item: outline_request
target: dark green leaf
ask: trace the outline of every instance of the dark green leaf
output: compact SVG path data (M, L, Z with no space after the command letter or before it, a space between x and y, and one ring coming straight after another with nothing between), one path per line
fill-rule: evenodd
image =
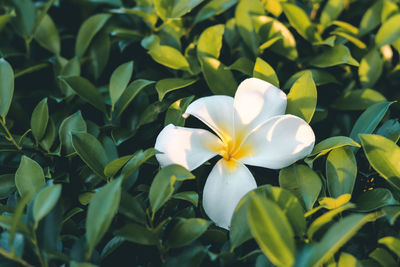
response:
M1 58L0 59L0 116L4 118L5 118L7 114L10 107L14 91L14 74L13 70L11 66L5 59Z
M2 174L4 175L0 175L0 199L4 199L9 197L11 193L15 191L16 188L14 174Z
M379 92L372 89L358 89L356 90L348 91L343 94L334 101L332 105L334 108L342 110L362 110L367 108L376 103L386 101L386 98Z
M158 81L155 86L156 89L158 93L160 103L162 101L165 95L169 92L179 89L187 87L191 85L197 81L197 79L192 79L172 78L166 78L168 79L163 79Z
M47 102L47 98L45 98L41 101L40 101L33 111L32 113L31 120L31 126L32 132L37 142L39 142L44 136L45 135L48 122L49 118L49 114Z
M16 172L15 177L15 183L17 188L20 195L23 196L27 194L33 194L39 191L45 184L45 179L44 175L43 170L39 164L33 160L25 156L22 156L20 164Z
M136 243L143 245L153 245L157 244L157 238L155 234L150 230L147 228L137 224L133 223L126 225L120 229L116 231L115 235L122 237L128 241Z
M112 105L113 107L125 90L131 78L133 70L133 61L131 61L121 65L117 68L114 71L111 76L110 81L109 89Z
M46 14L43 18L38 26L38 28L36 29L34 38L40 45L51 52L56 55L59 55L61 50L61 44L59 35L55 24L50 16Z
M400 202L396 201L393 196L389 189L383 188L375 188L374 190L370 190L365 192L360 195L359 196L356 201L357 209L358 211L367 212L375 210L389 205L393 205L400 204Z
M85 132L87 131L87 127L86 123L82 117L81 113L82 112L78 111L77 112L64 119L61 124L59 128L59 133L60 143L67 156L75 151L72 145L71 133L74 132Z
M176 126L184 126L185 120L182 116L185 112L190 103L194 100L194 96L190 96L190 97L183 98L176 101L170 105L166 113L164 122L164 126L167 126L168 124L172 124Z
M211 222L203 219L197 218L192 218L188 219L183 219L178 221L174 226L168 236L167 241L168 239L168 244L171 248L175 248L184 246L192 242L200 237L207 229L210 226Z

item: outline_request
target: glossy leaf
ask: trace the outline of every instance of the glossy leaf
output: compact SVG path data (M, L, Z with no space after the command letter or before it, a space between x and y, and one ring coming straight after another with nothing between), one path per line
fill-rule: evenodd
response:
M153 232L146 228L142 226L135 223L131 223L126 225L120 229L116 231L116 235L119 236L123 237L125 240L143 245L153 245L157 244L157 238L155 234Z
M159 98L159 101L162 101L165 95L169 92L179 89L187 87L193 84L198 80L196 79L192 79L172 78L166 78L168 79L163 79L157 82L155 86L156 90L157 90Z
M121 65L117 68L114 71L111 76L110 81L109 89L112 106L114 106L125 90L131 78L133 70L133 61L131 61Z
M207 229L211 224L211 222L203 219L197 218L191 218L189 219L183 219L177 222L174 226L169 234L168 239L168 244L171 248L175 248L184 246L192 242L200 237Z
M40 45L51 52L56 55L59 55L61 50L61 44L60 37L55 24L51 17L50 16L46 14L43 18L38 26L38 28L36 29L34 38Z
M49 114L47 102L47 98L45 98L41 101L40 101L33 111L32 113L31 120L31 126L32 132L37 142L41 140L44 136L46 132L47 125L49 120Z
M270 83L279 88L279 81L277 76L273 68L265 61L260 58L257 58L255 64L253 72L253 77L261 79Z
M367 108L374 104L381 102L386 101L386 98L379 92L372 89L355 89L357 90L348 91L341 95L333 102L332 107L341 110L362 110Z
M323 26L329 26L331 23L333 21L338 17L343 10L345 6L345 0L329 0L324 7L321 14L320 21Z
M344 64L348 64L354 66L359 66L359 64L352 56L349 49L345 46L341 44L338 44L333 47L329 47L324 50L323 53L312 58L309 63L313 66L323 68L339 65Z
M173 47L164 45L154 45L156 46L152 46L148 53L150 54L154 61L158 62L158 63L170 68L179 70L190 71L190 68L189 63L182 53L180 51Z
M376 50L374 49L364 56L360 63L360 65L358 71L359 76L361 85L365 88L372 87L380 77L382 73L383 69L383 61L381 57L381 54Z
M203 1L204 0L174 0L173 2L166 0L155 0L154 2L155 8L159 16L164 20L169 19L178 18L184 15L189 12L195 7Z
M0 116L4 118L7 114L9 110L13 96L14 90L14 74L13 70L11 66L5 59L1 58L0 59Z
M77 111L77 112L64 119L61 124L59 128L59 132L60 142L62 148L65 152L68 155L76 151L74 149L72 146L72 138L71 134L74 132L86 132L87 130L87 126L85 121L84 120L80 111Z
M237 3L238 0L212 0L202 7L196 15L194 24L207 19L215 15L221 14L232 6Z
M219 58L220 52L222 45L222 38L225 30L224 25L221 24L210 27L203 31L199 38L197 46L197 52L199 57L206 56L210 57Z
M42 167L35 161L25 156L22 156L20 164L16 172L15 177L15 184L17 188L20 195L23 196L29 194L34 194L38 192L45 184L45 179Z
M356 200L357 210L360 211L364 212L368 212L387 206L393 205L400 204L393 196L389 189L383 188L375 188L374 190L370 190L363 193L359 195L359 196Z
M172 124L176 126L184 126L185 118L182 116L185 112L189 104L193 101L194 97L195 96L191 96L189 97L183 98L176 101L170 105L166 113L164 122L164 126L167 126L168 124Z
M303 119L307 122L310 122L314 114L317 101L317 92L316 88L311 72L307 72L295 82L291 88L289 93L287 96L287 106L286 113L295 115Z
M43 188L37 195L34 200L33 209L33 215L35 222L35 228L36 228L40 220L44 218L55 206L57 203L61 195L61 192L62 186L59 184L55 185L53 185Z
M381 47L385 45L390 44L400 38L400 14L396 14L388 19L389 20L385 21L379 29L376 35L375 42L377 47Z

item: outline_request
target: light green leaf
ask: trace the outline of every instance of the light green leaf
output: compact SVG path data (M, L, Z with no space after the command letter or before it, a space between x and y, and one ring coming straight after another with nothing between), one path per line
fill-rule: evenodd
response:
M133 61L132 61L125 63L116 68L112 74L110 79L109 90L112 106L113 107L125 90L131 78L133 70Z
M33 111L32 114L30 123L31 125L32 132L37 142L39 142L44 136L45 135L48 122L49 118L49 113L48 109L47 98L45 98L39 102Z
M367 47L367 45L365 43L355 36L349 33L345 32L341 30L337 30L330 33L341 37L342 37L346 39L350 42L354 44L356 46L361 49L366 49Z
M35 221L35 225L34 228L37 228L39 221L42 219L54 208L58 201L61 195L62 186L59 184L55 185L52 185L44 188L40 191L38 193L34 200L33 209L33 217Z
M334 149L329 153L326 162L326 171L327 185L328 191L331 197L336 198L344 194L352 194L357 174L357 165L355 157L352 151L349 147L346 146Z
M216 95L226 95L233 96L235 93L237 88L237 84L231 71L227 69L224 64L217 59L210 57L202 57L200 60L203 74L208 85L211 91Z
M279 88L279 81L277 76L273 68L265 61L258 57L256 60L253 72L253 77L261 79L270 83Z
M400 161L400 148L392 141L382 136L369 134L361 134L360 137L363 149L366 156L369 162L374 169L393 186L399 190L400 190L400 165L398 164Z
M359 214L353 214L348 216L337 222L332 226L329 229L318 243L313 246L312 255L310 261L311 261L309 266L317 266L321 265L327 261L345 244L356 234L361 227L367 223L376 219L376 215L374 214L363 215Z
M0 116L4 118L5 118L7 114L10 107L13 95L14 89L14 74L13 70L11 66L5 59L1 58L0 59Z
M296 73L291 76L284 85L282 89L290 89L295 82L308 71L312 72L313 79L316 85L318 86L330 83L334 83L339 84L338 80L333 75L326 71L317 69L306 69L308 70L303 70Z
M116 159L107 164L104 170L104 175L107 177L113 177L127 162L131 159L133 155L128 155Z
M129 85L126 89L121 96L116 108L115 115L116 118L119 118L123 112L128 106L133 99L141 92L141 90L154 83L154 81L146 80L142 79L138 79L129 84Z
M347 91L340 96L332 102L332 107L341 110L362 110L367 108L376 103L386 101L386 98L379 92L372 89L357 89L355 90Z
M193 191L187 191L183 192L177 193L172 196L172 198L177 199L184 200L189 202L195 206L196 207L198 206L198 202L199 198L198 193Z
M334 209L327 212L315 219L309 227L307 233L308 238L312 239L313 235L322 227L327 224L331 222L332 222L333 218L344 211L355 207L355 205L351 203L346 203L346 204Z
M254 190L253 190L243 197L237 206L231 221L231 226L229 234L230 236L232 250L239 246L248 240L252 238L247 219L248 205L250 202L251 198L257 196L266 198L276 203L281 209L289 221L294 231L296 236L303 237L306 229L306 222L304 216L304 212L301 202L292 193L285 189L268 185L263 185Z
M164 122L164 126L167 126L168 124L172 124L176 126L184 126L185 120L182 116L185 112L189 104L193 101L194 97L194 96L195 95L180 99L171 104L168 109L166 113Z
M369 257L379 264L379 266L385 267L389 267L396 266L397 264L395 259L394 258L386 249L378 247L368 255Z
M48 152L50 152L50 150L56 138L56 131L54 123L52 119L49 119L48 125L47 126L46 131L41 141L40 140L40 144L44 150L45 149Z
M322 183L320 177L312 169L305 165L294 164L286 168L280 170L279 177L279 183L281 187L287 189L299 198L305 206L307 210L311 210L314 204L317 199L322 187Z
M72 146L71 132L85 132L87 131L87 127L86 123L83 118L80 111L77 111L77 112L64 119L61 124L59 128L59 132L60 144L66 155L68 155L75 152L75 151Z
M380 102L371 106L362 113L355 123L350 134L350 138L357 142L360 142L359 134L368 134L373 132L379 123L383 118L392 102Z
M100 177L104 177L104 169L108 162L107 155L101 143L93 136L87 133L83 132L72 132L72 145L75 150L80 157L94 173Z
M247 216L251 232L263 252L274 265L281 266L292 266L295 259L295 244L293 231L286 217L277 204L270 200L259 196L255 196L250 201Z
M378 0L380 1L377 1L369 8L367 10L364 14L362 18L360 23L359 32L360 36L364 35L369 32L376 28L381 22L381 18L382 8L383 1Z
M177 222L172 229L167 238L168 245L172 248L176 248L184 246L192 242L200 237L207 229L211 225L211 221L206 220L198 218L191 218L187 219L182 219Z
M59 55L61 50L61 46L60 37L57 30L56 26L50 16L46 14L43 18L38 26L38 28L36 29L34 37L37 42L44 48L56 55Z
M386 236L386 237L379 239L378 242L379 244L383 244L384 245L390 250L398 256L396 257L400 257L400 239L396 238L392 236Z
M168 78L160 80L156 83L155 87L158 93L160 103L162 101L165 95L169 92L179 89L187 87L195 83L198 79L180 78Z
M324 140L315 145L313 150L305 160L306 163L310 165L311 164L318 158L328 153L332 150L338 148L346 146L349 146L360 147L360 144L359 144L350 138L349 137L341 136L334 136L336 137L331 137ZM313 158L311 157L316 156Z
M89 204L86 221L86 236L87 242L89 249L89 255L91 255L93 250L100 241L105 234L111 224L112 220L116 213L117 213L121 196L121 187L122 179L117 179L100 188L95 194L91 200Z
M220 52L222 45L222 40L225 29L224 24L221 24L210 27L203 31L199 38L197 48L197 52L199 57L206 56L212 57L219 58Z
M282 6L283 10L291 25L300 35L311 43L316 42L321 40L321 37L314 28L308 16L303 9L294 4L284 3Z
M184 15L189 12L195 7L203 1L204 0L173 0L172 2L169 0L154 0L155 10L156 8L157 13L163 20L170 19L178 18Z
M45 184L45 179L44 175L43 170L39 164L35 161L25 156L22 156L20 164L16 172L15 177L15 183L19 193L21 197L27 194L34 194L38 192Z
M110 14L97 14L90 17L86 20L83 23L80 28L76 39L75 48L75 53L78 58L82 57L85 53L95 35L100 31L111 16Z
M245 57L239 57L234 63L227 67L226 68L230 70L234 70L239 71L249 76L252 76L253 74L254 64L255 66L254 62L249 59Z
M158 151L153 148L149 148L144 151L140 150L134 153L131 158L121 170L121 174L124 178L124 179L130 176L144 163L156 154L157 152Z
M389 190L385 188L374 188L376 189L366 191L366 192L361 193L357 199L356 198L357 211L367 212L375 210L386 206L400 204L397 200L395 200L390 190Z
M352 255L348 253L342 252L340 255L339 261L337 267L362 267L364 266L357 258Z
M62 77L60 81L64 82L79 95L82 99L86 101L92 105L96 108L105 113L106 113L106 108L105 101L103 97L99 91L90 81L85 78L77 76L71 76L67 77Z
M325 27L329 26L331 23L333 21L338 17L343 10L345 6L345 0L329 0L325 5L322 11L320 19L321 24Z
M400 38L400 14L396 14L391 17L386 21L385 21L379 29L376 35L375 42L375 43L377 47L381 47L385 45L393 43L395 41Z
M359 63L352 57L349 49L345 46L341 44L338 44L337 46L331 47L326 48L323 53L311 59L309 63L313 66L324 68L343 64L347 64L355 66L359 66Z
M313 116L317 102L317 92L315 84L311 72L306 72L293 84L287 97L287 105L286 114L292 114L304 119L305 121L309 123Z
M207 19L215 15L218 15L222 13L237 3L238 0L211 0L198 11L195 17L194 24L195 22L195 24L199 22Z
M154 45L156 46L152 46L148 53L149 53L156 62L170 68L175 69L187 71L190 71L190 68L189 63L182 53L175 48L171 47L172 46L160 45Z
M361 60L358 72L360 78L360 82L361 84L364 88L373 86L379 78L381 76L383 68L383 61L381 57L381 55L379 51L375 49L373 49Z
M169 165L169 166L162 168L155 177L151 185L149 193L149 198L153 216L171 197L175 189L175 183L186 180L195 178L188 170L183 167L179 165Z

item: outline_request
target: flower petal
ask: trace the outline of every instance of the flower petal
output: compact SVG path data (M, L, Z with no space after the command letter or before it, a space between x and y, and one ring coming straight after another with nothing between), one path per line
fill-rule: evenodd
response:
M156 154L156 157L162 167L172 164L179 164L191 171L199 166L206 161L218 154L222 147L222 144L219 138L208 131L207 130L178 127L170 124L161 131L156 140L155 149L163 153L159 154Z
M236 92L234 100L235 118L235 127L238 129L242 129L249 133L258 126L260 125L273 116L281 115L285 114L287 102L285 93L273 85L267 82L257 78L249 78L241 82Z
M296 116L290 115L275 116L269 120L251 133L243 143L236 154L232 156L245 164L273 169L279 169L288 166L311 153L315 142L315 136L311 127L302 119Z
M220 138L229 142L233 137L234 132L233 113L233 98L229 96L219 95L204 97L198 99L189 105L185 112L184 117L191 115L195 116L213 130Z
M257 187L257 185L253 176L246 166L237 161L232 160L228 161L221 159L217 163L212 170L207 179L203 192L203 206L206 213L215 223L216 225L229 230L230 224L235 208L243 196L248 192Z

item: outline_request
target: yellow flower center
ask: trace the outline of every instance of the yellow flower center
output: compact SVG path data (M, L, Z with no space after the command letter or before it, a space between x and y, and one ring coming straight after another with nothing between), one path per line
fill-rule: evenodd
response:
M251 146L249 144L243 143L244 139L246 136L243 132L239 131L237 131L236 133L235 131L235 135L233 138L230 136L224 133L223 136L222 141L222 145L218 151L217 152L228 162L232 160L236 161L251 154L253 150Z

